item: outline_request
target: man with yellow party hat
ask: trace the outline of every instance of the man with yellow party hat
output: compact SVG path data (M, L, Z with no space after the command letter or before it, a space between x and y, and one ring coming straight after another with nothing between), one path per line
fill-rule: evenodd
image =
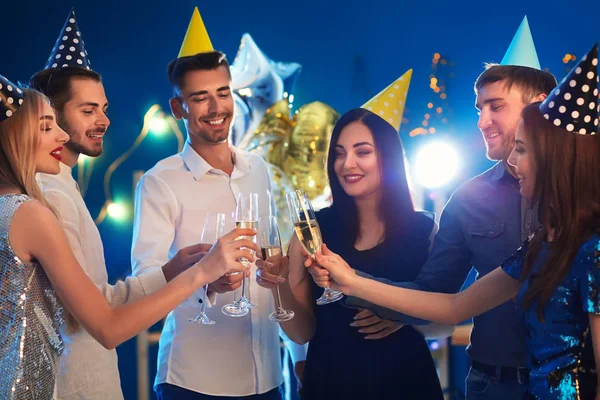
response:
M553 74L541 71L527 18L525 16L500 65L488 64L475 83L476 105L480 115L478 125L485 143L487 157L496 163L492 168L463 184L451 197L441 214L440 225L429 259L414 282L397 284L404 287L437 292L455 293L459 291L472 267L477 271L479 279L493 270L512 254L539 225L535 209L520 195L518 181L513 168L506 162L514 145L514 138L523 108L530 103L543 100L557 84ZM521 399L527 372L525 368L525 334L521 318L513 302L508 302L473 319L473 329L467 353L472 364L466 383L466 400ZM378 313L405 323L420 322L402 314L388 313L383 309L377 309ZM365 303L351 297L349 304L370 307Z
M256 193L258 198L258 216L269 216L275 209L272 203L271 184L266 164L261 157L235 148L228 140L234 112L229 65L223 53L214 50L199 12L195 8L177 58L168 64L168 78L173 89L170 105L175 119L182 120L187 132L187 139L181 152L159 162L141 178L136 190L133 246L132 251L133 274L140 277L153 271L181 247L200 238L202 227L208 213L223 213L230 221L240 194ZM267 318L275 309L270 293L258 287L254 279L246 279L241 275L226 275L209 285L207 291L201 291L168 315L160 338L157 373L154 386L159 399L192 399L235 398L269 400L281 400L282 366L280 353L279 326ZM235 289L245 285L245 301L236 301ZM200 318L192 318L200 314L202 302L211 304ZM226 231L233 227L226 224Z

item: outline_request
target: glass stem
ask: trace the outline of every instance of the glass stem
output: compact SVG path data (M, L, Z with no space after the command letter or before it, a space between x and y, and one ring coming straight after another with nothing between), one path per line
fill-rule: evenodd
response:
M242 294L240 300L246 300L246 277L244 272L244 275L242 285Z
M203 299L201 313L204 314L205 312L206 306L207 292L208 288L208 284L203 286L205 287L204 288Z
M276 309L278 310L282 309L282 305L280 293L279 285L276 286L277 297L276 302L277 300Z

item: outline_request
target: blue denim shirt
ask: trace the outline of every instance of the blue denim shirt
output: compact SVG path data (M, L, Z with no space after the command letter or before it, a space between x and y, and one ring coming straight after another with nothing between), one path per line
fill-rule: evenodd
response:
M501 162L490 169L462 185L450 198L441 216L439 229L430 256L414 282L392 283L397 286L434 292L455 293L460 290L472 267L476 269L478 279L495 269L514 253L521 243L521 199L517 180L507 171ZM525 365L525 330L516 303L511 300L473 319L473 328L470 344L466 351L472 360L496 366L521 367ZM382 317L410 324L422 324L427 322L351 297L345 299L347 306L369 308Z

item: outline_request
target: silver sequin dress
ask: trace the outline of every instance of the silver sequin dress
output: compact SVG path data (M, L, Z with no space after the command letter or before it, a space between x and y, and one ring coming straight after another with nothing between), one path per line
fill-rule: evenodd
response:
M10 224L17 209L32 198L25 195L0 195L0 400L52 399L59 357L63 350L63 345L59 329L63 321L63 308L46 274L38 262L25 263L17 257L10 245L9 238Z

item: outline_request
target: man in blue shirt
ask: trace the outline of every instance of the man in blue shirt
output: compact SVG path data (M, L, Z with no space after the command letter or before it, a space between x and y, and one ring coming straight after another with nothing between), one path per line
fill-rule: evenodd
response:
M514 144L514 137L522 110L527 104L543 100L557 84L553 75L535 68L511 65L488 65L475 83L476 105L480 115L478 125L485 141L488 159L499 162L487 171L465 183L451 196L441 216L439 232L436 236L429 259L414 282L393 284L403 287L436 292L454 293L459 291L472 267L477 270L477 279L492 271L511 255L537 226L536 211L520 196L518 182L513 168L506 162ZM466 350L471 360L471 367L467 380L467 400L500 400L517 399L522 396L523 381L527 374L525 367L525 334L516 303L511 301L474 318L470 346ZM381 317L409 324L417 324L425 322L351 297L346 299L347 305L372 309Z

